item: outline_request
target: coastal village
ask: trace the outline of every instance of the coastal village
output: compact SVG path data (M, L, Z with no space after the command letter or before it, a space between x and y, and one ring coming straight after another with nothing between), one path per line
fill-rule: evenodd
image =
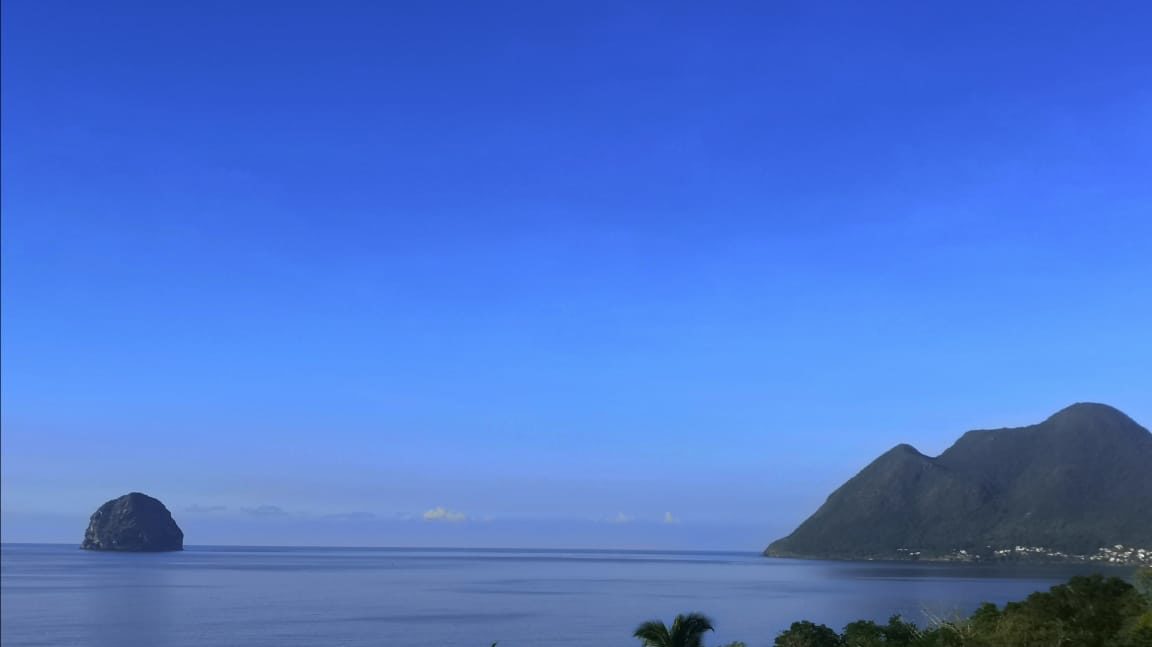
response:
M996 550L994 553L998 559L1038 559L1048 561L1065 561L1105 563L1119 565L1152 565L1152 549L1129 547L1119 544L1108 547L1102 547L1094 554L1086 555L1070 554L1042 547L1017 546L1009 549Z
M1038 546L1018 546L981 553L973 552L963 549L957 549L941 556L929 556L920 551L900 547L896 552L899 559L914 561L978 562L1001 561L1021 561L1083 563L1100 563L1121 566L1152 566L1152 549L1132 547L1117 544L1109 547L1101 547L1093 554L1075 554Z

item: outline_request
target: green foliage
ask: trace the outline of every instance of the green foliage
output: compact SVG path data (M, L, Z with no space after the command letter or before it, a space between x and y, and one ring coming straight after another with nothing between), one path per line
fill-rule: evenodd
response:
M916 645L921 634L915 624L904 622L900 616L893 616L888 619L888 624L882 625L869 621L857 621L846 626L840 640L845 647L905 647Z
M1152 607L1131 585L1120 579L1093 575L1072 578L1068 583L1052 587L1049 591L1034 593L1023 601L1009 603L1002 609L986 602L966 620L939 623L922 634L918 640L906 644L918 647L1152 647L1152 621L1145 625L1142 620Z
M1145 597L1145 599L1152 605L1152 567L1145 566L1138 568L1134 578L1134 585L1138 592Z
M846 626L841 638L842 644L846 647L904 647L915 646L921 635L915 624L903 621L901 617L897 615L889 618L887 625L880 625L871 621L856 621Z
M645 647L701 647L704 633L714 630L711 619L701 613L678 614L673 622L672 627L668 628L662 621L652 620L641 624L634 632L633 636L641 640Z
M884 637L884 645L891 645L901 647L915 644L920 635L916 625L903 621L899 615L890 617L887 625L882 628L882 633Z
M1045 592L1034 593L1022 601L1009 603L1002 608L987 602L966 619L936 622L923 629L894 615L884 624L863 620L849 623L840 634L827 626L807 621L796 622L776 637L774 647L1152 647L1152 569L1146 569L1135 576L1136 586L1118 578L1097 575L1076 577ZM643 640L645 647L701 647L702 634L712 629L711 621L698 613L677 617L670 630L658 621L643 623L634 635ZM744 643L734 642L724 647L745 647Z
M1120 579L1095 575L1074 577L1066 584L1053 587L1050 591L1034 593L1022 602L1009 603L1005 608L992 636L1014 647L1047 647L1051 645L1075 645L1079 647L1112 647L1118 644L1123 629L1148 608L1147 602L1133 586Z
M860 620L847 625L842 635L842 644L848 647L882 647L888 644L882 628L873 621Z
M842 647L843 643L840 636L833 630L824 625L818 625L808 621L800 621L792 624L790 628L777 636L774 643L775 647Z

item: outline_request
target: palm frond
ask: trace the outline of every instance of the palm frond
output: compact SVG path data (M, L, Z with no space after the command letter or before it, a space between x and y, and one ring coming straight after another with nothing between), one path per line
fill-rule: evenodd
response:
M701 647L704 633L713 630L713 624L710 618L700 613L679 614L674 620L671 632L671 639L673 647Z
M651 620L640 624L634 632L633 636L641 640L646 647L674 647L671 642L668 629L662 621L656 620Z

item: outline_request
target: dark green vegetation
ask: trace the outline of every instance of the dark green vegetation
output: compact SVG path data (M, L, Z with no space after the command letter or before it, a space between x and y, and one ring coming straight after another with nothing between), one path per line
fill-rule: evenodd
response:
M866 620L849 623L840 634L828 627L807 622L797 622L777 637L774 644L778 647L1152 647L1152 598L1121 579L1095 575L1077 577L1046 592L1036 592L1021 602L1008 603L1002 609L990 603L983 605L967 619L940 623L930 628L922 629L897 617L891 618L885 625Z
M154 498L138 492L133 492L102 504L91 516L81 547L87 550L133 552L179 551L183 549L183 533L164 504Z
M670 629L662 621L653 620L642 623L635 631L633 635L642 641L644 647L701 647L704 633L713 630L712 620L700 613L685 614L677 615Z
M826 626L806 621L797 622L774 638L774 647L1152 647L1152 569L1144 569L1136 577L1136 587L1116 577L1107 578L1099 575L1076 577L1045 592L1034 593L1023 601L1009 603L1002 608L987 602L967 619L939 622L930 627L921 628L894 615L884 624L863 620L850 623L840 633ZM635 633L647 647L700 646L703 632L711 629L711 623L701 614L679 615L670 632L659 622L644 623ZM698 618L703 624L680 623L688 618ZM697 627L697 631L676 631L678 627ZM743 643L732 643L729 647L743 647Z
M700 613L678 614L673 622L672 627L667 627L661 620L652 620L642 623L635 631L633 636L641 640L645 647L702 647L703 635L707 632L713 630L713 623L711 619ZM748 647L742 642L732 642L722 647Z
M1034 426L968 432L937 458L925 456L907 444L890 449L829 496L825 503L790 535L770 545L765 553L774 556L848 559L923 558L1012 558L1077 559L1118 544L1152 550L1152 433L1116 409L1102 404L1075 404ZM1030 553L1004 552L1018 546L1044 548Z

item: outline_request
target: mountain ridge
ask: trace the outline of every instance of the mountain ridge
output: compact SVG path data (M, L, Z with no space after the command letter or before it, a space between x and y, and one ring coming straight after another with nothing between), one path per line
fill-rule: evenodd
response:
M847 559L905 558L912 555L927 559L991 557L1018 547L1040 547L1050 557L1068 558L1090 554L1116 544L1152 547L1152 434L1118 409L1100 403L1076 403L1031 426L967 431L937 457L928 456L904 442L885 452L837 489L791 534L771 544L764 553L771 556Z

